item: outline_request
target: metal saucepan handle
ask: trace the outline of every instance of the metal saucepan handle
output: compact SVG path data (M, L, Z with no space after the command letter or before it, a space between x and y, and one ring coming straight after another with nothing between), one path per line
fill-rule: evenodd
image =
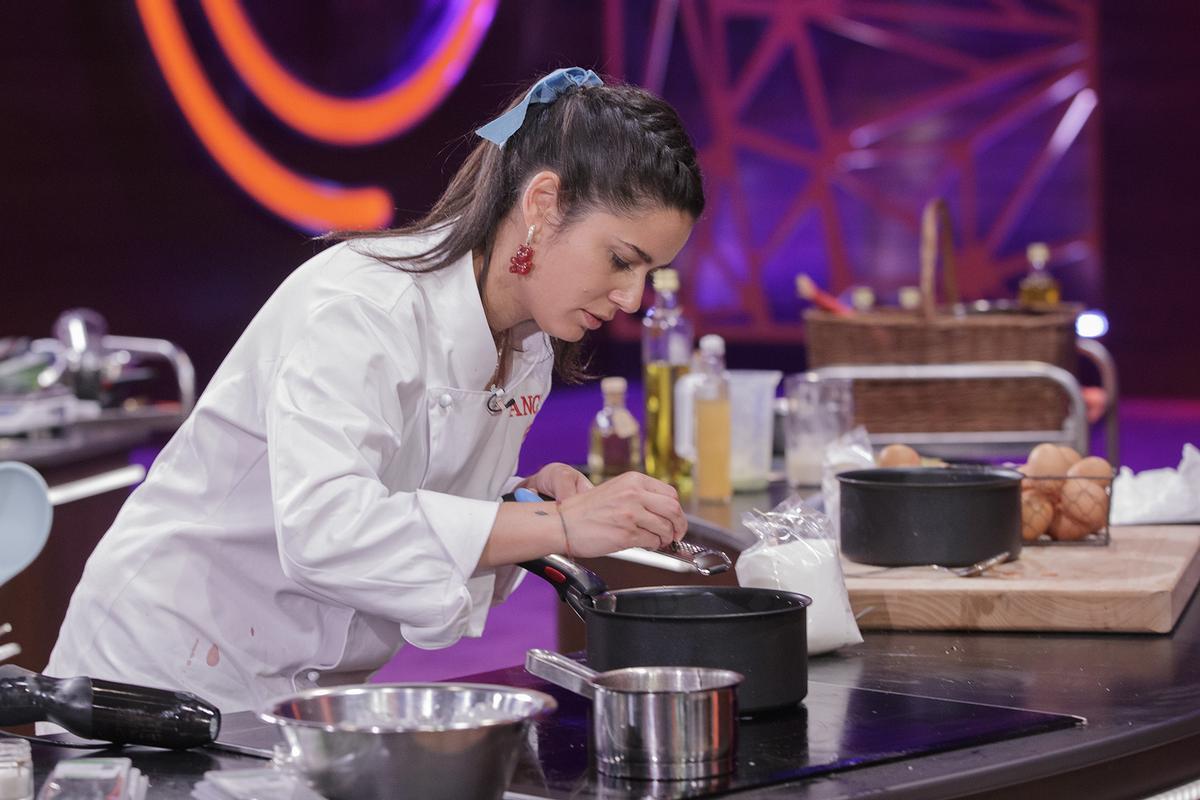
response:
M609 592L607 586L599 576L586 568L562 556L552 554L541 558L519 563L518 566L544 579L554 587L562 600L573 606L594 607L596 598Z
M562 600L570 605L582 616L579 606L594 607L595 598L608 592L607 586L599 576L582 566L562 556L552 554L545 557L519 563L518 566L544 579L554 587ZM503 500L515 500L521 502L535 502L540 499L535 493L519 489L514 494L505 496Z
M525 667L528 672L576 694L593 699L595 692L592 680L599 673L577 662L558 653L542 649L532 649L527 652Z

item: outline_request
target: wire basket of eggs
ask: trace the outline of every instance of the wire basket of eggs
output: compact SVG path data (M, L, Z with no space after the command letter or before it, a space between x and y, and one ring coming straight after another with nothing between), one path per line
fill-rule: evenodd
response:
M1103 546L1109 544L1109 518L1114 470L1106 460L1097 456L1084 457L1068 446L1044 442L1033 449L1024 465L1014 465L1025 477L1022 482L1022 535L1025 545L1090 545Z

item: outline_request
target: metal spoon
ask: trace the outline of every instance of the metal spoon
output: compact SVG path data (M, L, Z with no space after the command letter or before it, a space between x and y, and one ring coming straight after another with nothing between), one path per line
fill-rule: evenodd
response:
M950 567L939 565L916 565L897 567L885 567L867 572L847 573L846 577L853 578L871 576L896 570L922 567L947 572L960 577L978 577L992 568L1009 560L1010 556L1009 551L1004 551L973 564L963 567Z
M979 576L993 567L1003 563L1009 559L1010 555L1009 551L1004 551L993 556L980 561L974 564L964 567L952 568L935 565L930 565L935 569L945 570L961 577L974 577Z

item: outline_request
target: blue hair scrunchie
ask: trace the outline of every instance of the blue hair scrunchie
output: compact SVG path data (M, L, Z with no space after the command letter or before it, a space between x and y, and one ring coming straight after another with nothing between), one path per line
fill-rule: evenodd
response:
M481 137L503 147L509 137L519 129L524 121L529 105L533 103L551 103L571 87L603 86L603 82L595 72L578 67L569 67L556 70L537 81L519 104L475 131Z

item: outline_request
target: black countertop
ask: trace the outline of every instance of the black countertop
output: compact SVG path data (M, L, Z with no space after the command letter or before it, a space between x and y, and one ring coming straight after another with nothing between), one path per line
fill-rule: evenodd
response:
M737 793L737 797L830 800L861 797L932 800L943 798L1115 798L1142 797L1200 777L1200 602L1193 597L1172 633L1167 635L864 631L864 644L810 660L809 680L826 684L1086 717L1087 725L899 760ZM207 769L257 767L263 761L216 753L174 754L136 751L135 763L152 777L153 798L185 798ZM770 508L787 490L774 484L769 494L737 496L733 505L719 508L689 507L693 532L735 552L754 540L736 521L749 508ZM38 784L55 758L85 753L37 747ZM649 795L604 791L604 797ZM571 797L596 797L587 789Z
M1099 799L1143 796L1200 777L1200 604L1193 599L1172 634L1156 635L899 632L868 632L862 645L811 660L810 680L837 685L1086 716L1088 725L846 771L736 794L748 798L895 798L1018 797L1024 800L1042 797ZM133 750L134 763L151 776L153 798L186 798L207 769L261 767L263 761L202 751L180 754ZM56 758L78 756L85 752L35 746L38 785Z

